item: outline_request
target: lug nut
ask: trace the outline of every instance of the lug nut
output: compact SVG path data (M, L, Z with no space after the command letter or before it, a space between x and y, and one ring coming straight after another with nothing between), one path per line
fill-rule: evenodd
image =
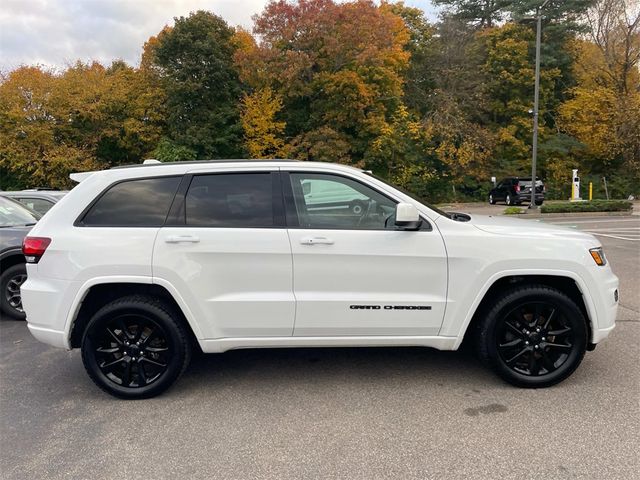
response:
M537 345L536 344L534 348L537 349L540 347Z
M540 332L542 330L538 327L536 330L536 332Z
M529 345L529 341L525 341L525 345Z
M542 337L542 341L546 341L546 338L544 337Z

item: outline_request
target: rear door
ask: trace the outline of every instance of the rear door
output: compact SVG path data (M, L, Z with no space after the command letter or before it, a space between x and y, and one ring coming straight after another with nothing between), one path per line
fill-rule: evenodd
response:
M438 231L426 219L420 231L395 230L393 218L397 201L354 178L338 174L295 171L283 173L283 181L294 268L294 290L297 302L294 336L437 335L443 319L447 286L447 259L443 241Z
M193 311L206 338L273 336L291 336L293 329L295 303L293 294L291 249L285 226L281 189L277 171L255 167L250 169L214 173L196 172L186 177L174 204L167 225L160 230L155 245L153 261L153 279L163 279L175 286Z

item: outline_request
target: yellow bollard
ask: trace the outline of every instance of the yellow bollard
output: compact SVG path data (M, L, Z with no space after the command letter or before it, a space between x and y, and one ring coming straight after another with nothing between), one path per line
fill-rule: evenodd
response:
M589 185L589 201L591 201L592 200L593 186L592 182L590 182Z

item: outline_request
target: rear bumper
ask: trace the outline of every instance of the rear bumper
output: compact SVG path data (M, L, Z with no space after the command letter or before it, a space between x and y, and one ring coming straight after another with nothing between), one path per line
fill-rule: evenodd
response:
M522 194L518 194L518 201L520 202L531 201L531 194L529 193L520 193ZM540 201L540 202L544 201L545 196L544 193L536 193L535 197L535 201Z
M57 348L62 348L69 349L66 341L66 335L64 331L60 331L28 324L28 328L31 334L38 340L44 343L48 344Z
M67 317L76 294L78 283L69 281L49 278L44 279L38 277L37 273L30 273L38 266L27 264L27 280L21 287L21 295L29 330L35 338L43 342L59 348L69 348L67 330Z

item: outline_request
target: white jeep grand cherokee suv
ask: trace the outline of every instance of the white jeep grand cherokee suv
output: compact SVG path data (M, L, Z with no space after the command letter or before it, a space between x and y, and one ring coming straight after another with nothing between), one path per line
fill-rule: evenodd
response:
M341 165L287 161L209 161L137 166L79 175L84 180L49 211L24 240L28 277L21 290L30 332L41 341L63 349L81 348L84 365L93 381L105 391L123 398L151 397L167 389L186 368L194 347L205 352L221 352L237 348L411 345L455 351L466 336L476 344L479 355L506 381L522 387L544 387L562 381L576 369L586 352L611 333L616 319L618 279L608 266L600 244L592 235L525 220L441 213L363 171ZM334 194L308 201L313 192L331 190Z

